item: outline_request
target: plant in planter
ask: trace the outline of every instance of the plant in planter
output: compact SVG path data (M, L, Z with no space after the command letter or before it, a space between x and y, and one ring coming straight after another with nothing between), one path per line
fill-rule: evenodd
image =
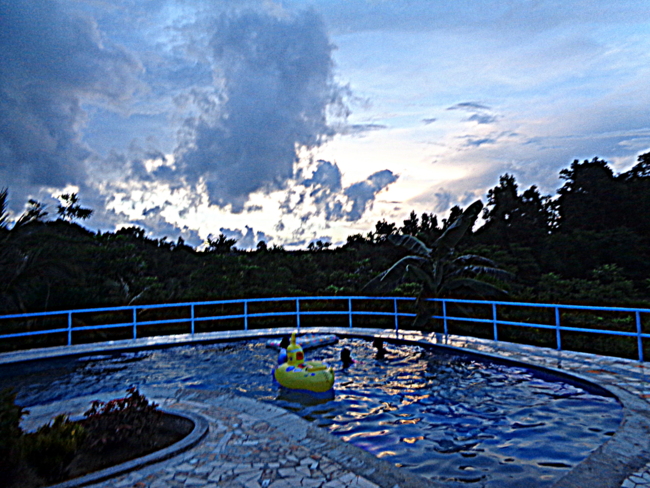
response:
M15 404L16 393L11 389L5 389L0 392L0 477L4 478L12 470L20 456L20 445L23 432L20 426L20 422L23 416L30 413L22 407Z
M20 420L28 412L22 407L15 404L16 394L11 390L0 391L0 487L17 488L34 488L80 476L124 462L168 446L189 434L193 426L191 421L167 414L157 409L158 405L149 401L135 388L130 388L125 397L105 402L95 400L81 421L70 421L67 415L60 415L33 433L24 433L20 426Z
M149 401L134 387L127 390L127 396L106 402L96 400L92 402L91 407L84 415L83 424L88 431L92 440L87 447L92 448L97 447L107 449L116 445L130 437L136 436L144 442L148 439L151 433L159 426L163 413L158 409L158 405Z
M49 481L57 481L64 478L67 473L67 468L86 438L86 431L79 423L70 421L67 415L62 414L57 416L50 424L43 425L34 434L28 434L23 437L23 450L25 459L36 471L38 475Z

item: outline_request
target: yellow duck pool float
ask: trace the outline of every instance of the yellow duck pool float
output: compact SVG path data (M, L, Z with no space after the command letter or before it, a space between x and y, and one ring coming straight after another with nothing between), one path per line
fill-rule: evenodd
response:
M327 392L332 389L334 382L334 369L319 361L304 361L304 353L302 347L296 343L295 331L291 336L290 344L287 348L287 361L276 368L274 372L274 376L278 383L286 388L297 390L304 390L317 393L322 393Z

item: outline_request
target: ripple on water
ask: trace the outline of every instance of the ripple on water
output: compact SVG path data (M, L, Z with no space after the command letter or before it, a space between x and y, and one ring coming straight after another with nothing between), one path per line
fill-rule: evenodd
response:
M482 486L491 487L549 486L601 444L616 430L622 417L621 406L613 399L592 394L575 385L523 368L428 351L417 346L389 346L385 359L377 360L371 342L358 339L342 339L338 344L307 352L307 358L325 361L336 366L335 399L329 400L278 389L270 374L276 360L276 351L266 348L263 341L238 342L173 348L112 355L96 355L75 359L60 359L0 368L0 386L14 386L18 392L18 401L26 406L111 391L123 391L132 386L158 386L231 391L278 404L327 429L335 435L395 464L452 487ZM348 347L357 362L343 370L338 358L341 347Z

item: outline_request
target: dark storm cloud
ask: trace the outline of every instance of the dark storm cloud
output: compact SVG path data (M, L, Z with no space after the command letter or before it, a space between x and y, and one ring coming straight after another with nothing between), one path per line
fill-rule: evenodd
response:
M382 190L392 183L399 177L389 170L383 170L370 175L367 180L356 183L345 189L344 193L353 206L346 212L345 217L347 221L356 221L360 219L367 209L371 207L377 194Z
M254 249L261 240L268 244L273 238L268 236L262 231L256 231L251 227L245 225L245 232L238 229L220 228L220 232L229 238L233 238L237 240L235 247L239 249Z
M129 96L136 88L140 65L131 55L104 39L94 23L88 19L70 14L53 1L37 2L26 0L0 0L0 180L9 185L14 193L22 194L26 187L61 187L71 183L82 184L85 177L84 161L92 154L81 141L80 131L85 121L84 102L118 103Z
M475 111L490 110L490 107L484 105L477 102L462 102L447 108L447 110L456 110Z
M279 17L263 12L248 12L220 16L212 27L214 33L210 42L214 62L216 83L220 87L219 100L212 98L204 103L200 116L187 121L183 141L176 152L179 169L192 185L204 180L212 203L222 206L230 204L235 212L241 211L252 192L282 189L293 174L299 147L315 147L333 133L326 120L327 108L341 103L339 87L332 81L332 47L319 17L312 10L295 15Z
M493 115L487 114L483 114L475 113L466 120L471 121L473 121L478 123L479 124L489 124L495 122L497 119L497 117Z
M472 138L468 138L467 137L466 146L470 146L477 147L487 144L493 144L496 142L495 139L489 138L480 138L476 139Z
M303 180L301 184L306 187L311 187L310 195L314 198L317 204L323 203L332 195L338 193L341 189L341 172L337 165L327 161L319 160L317 168L311 177Z
M318 210L324 212L326 220L338 220L342 218L343 210L342 204L337 199L342 189L341 174L340 170L337 165L327 161L319 160L317 169L311 178L303 180L301 184L310 189L309 195L311 196Z
M371 208L377 194L399 178L389 170L382 170L371 175L365 180L358 182L346 187L342 186L342 176L337 164L320 159L316 164L316 168L310 177L300 177L295 188L288 193L287 197L280 207L284 214L297 214L305 223L314 215L324 215L327 221L358 221L366 211ZM306 208L310 204L315 205L317 211L313 212Z
M497 121L497 117L490 112L491 108L477 102L465 102L459 103L447 108L447 110L459 110L472 113L466 120L480 124L490 124Z
M367 132L386 129L387 127L386 125L378 124L353 124L342 126L337 132L343 135L356 135L363 134Z

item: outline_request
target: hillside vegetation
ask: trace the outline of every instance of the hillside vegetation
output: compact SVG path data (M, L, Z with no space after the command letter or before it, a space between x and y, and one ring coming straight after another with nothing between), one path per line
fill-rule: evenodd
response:
M302 251L290 251L260 243L254 251L237 250L235 242L222 235L200 251L183 243L147 237L144 229L133 227L105 233L91 231L79 223L92 213L81 207L75 195L67 195L58 211L58 219L50 218L41 204L31 201L29 210L14 223L7 218L8 188L0 196L0 314L105 306L251 297L360 294L367 283L407 254L391 243L390 235L411 235L430 246L465 209L454 207L448 219L440 220L431 212L418 216L413 212L401 223L381 221L368 234L348 236L347 243L336 249L321 241ZM505 173L484 200L483 225L467 232L454 251L489 258L515 278L504 282L489 276L483 278L508 292L508 300L592 304L638 305L649 306L650 294L650 153L639 156L637 165L625 173L617 174L603 160L577 161L559 173L561 185L556 195L541 195L536 186L521 190L514 177ZM418 295L422 284L406 279L384 294ZM459 289L447 294L455 296L472 295L472 291Z

